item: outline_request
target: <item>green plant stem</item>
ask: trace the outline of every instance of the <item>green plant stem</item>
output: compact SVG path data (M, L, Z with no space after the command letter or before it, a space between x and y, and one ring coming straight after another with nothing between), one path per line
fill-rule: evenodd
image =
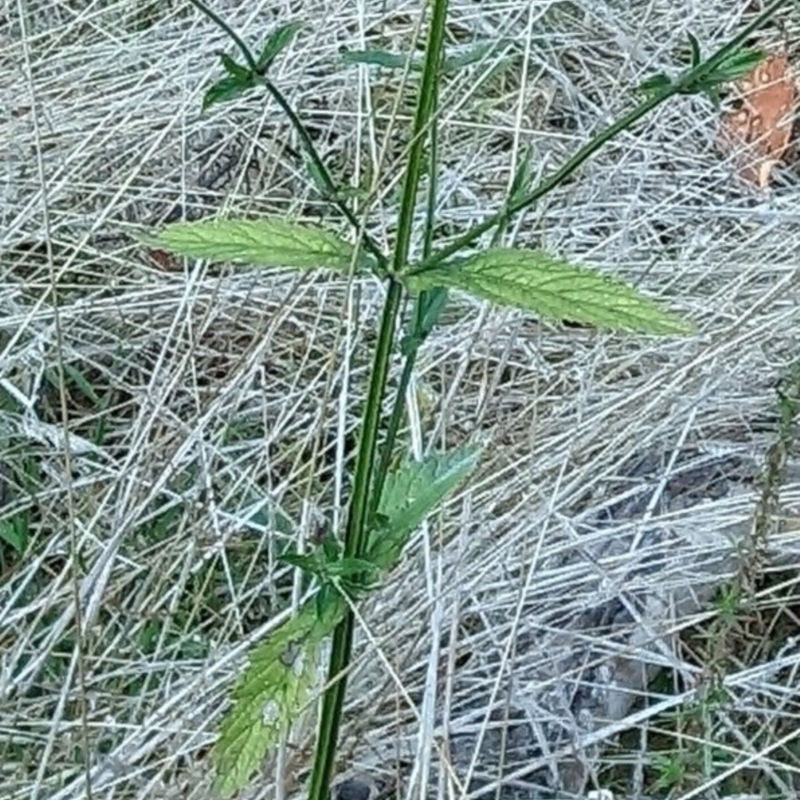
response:
M351 500L345 534L344 557L363 557L367 550L369 530L367 524L382 406L394 344L396 324L403 297L403 286L391 277L384 306L364 413ZM412 144L406 169L392 268L393 273L400 273L408 258L426 133L431 121L443 47L448 0L434 0L420 90L414 121ZM314 762L308 800L328 800L347 682L347 669L350 662L355 623L352 611L348 610L343 621L334 630L328 673L328 685L323 696Z
M376 513L391 462L395 443L406 406L406 397L416 363L419 348L434 325L426 326L432 308L438 304L443 306L442 298L446 298L447 290L442 288L423 291L415 300L409 335L409 344L406 350L403 366L387 427L379 463L376 469L373 484L373 496L369 514L371 519ZM427 258L432 253L436 220L435 215L438 192L438 128L434 123L429 131L428 186L426 205L426 219L423 243L423 258ZM431 117L435 119L438 109L438 81L432 86L433 98ZM433 324L439 317L437 313L433 315Z
M687 93L705 77L711 73L755 31L759 29L781 7L792 0L774 0L759 15L738 34L705 61L685 72L661 93L647 99L602 131L579 150L560 168L530 193L476 224L453 242L440 250L409 271L409 274L417 274L435 268L447 259L469 246L480 236L508 220L553 190L562 183L596 152L623 131L631 128L641 119L662 103L674 96Z
M397 281L391 281L383 312L364 417L345 538L345 557L360 557L366 548L366 513L380 422L381 403L394 342L394 331L402 297L402 287ZM334 764L340 723L347 685L347 670L351 657L355 619L349 608L343 620L334 630L328 672L328 685L324 694L319 722L314 764L309 791L309 800L327 800Z
M251 73L266 90L286 116L299 138L303 149L313 164L317 175L321 178L329 200L344 216L353 229L358 233L361 243L377 261L377 270L379 277L386 277L389 261L379 246L366 232L346 203L340 199L340 187L337 187L316 148L305 126L277 86L265 76L260 74L254 55L244 42L227 23L201 0L189 0L196 8L229 36L241 52Z
M317 173L322 179L325 190L330 200L345 217L350 225L360 236L361 243L377 261L378 271L378 277L387 278L388 260L378 245L366 232L361 224L347 205L339 197L340 189L335 184L317 151L306 128L280 90L268 78L261 76L259 80L287 117L300 139L302 147L312 162Z
M775 0L759 16L712 56L688 72L665 93L645 101L619 120L609 126L577 152L573 157L529 194L516 202L508 204L498 212L475 226L449 246L432 256L430 245L424 249L422 264L410 272L422 272L439 264L494 227L493 244L499 237L502 229L509 224L514 215L528 207L563 183L586 161L613 138L632 126L656 107L674 95L684 93L688 87L712 71L788 0ZM386 443L376 475L375 484L377 494L372 509L373 514L391 461L393 447L405 407L406 392L415 366L418 349L436 323L444 305L434 293L447 291L439 289L422 292L417 299L410 336L411 341L406 355L395 401L387 429ZM433 308L438 301L439 309Z
M244 42L227 22L212 10L201 0L189 0L190 4L196 7L201 13L207 17L229 37L236 45L241 52L250 70L255 74L258 70L258 66L255 58Z
M307 168L314 171L331 200L357 232L359 243L376 258L378 269L389 282L380 324L369 389L363 414L357 460L344 537L344 558L364 558L369 546L371 513L377 506L404 408L406 391L412 377L418 349L435 324L448 293L438 288L419 295L404 352L405 361L398 393L388 425L381 463L377 463L378 443L383 424L382 409L395 342L396 325L404 299L403 276L433 268L475 242L483 234L495 228L498 236L510 219L561 184L608 141L635 124L658 105L675 95L697 91L704 80L756 29L788 0L775 0L736 37L706 61L691 68L600 133L530 193L517 198L436 253L431 253L435 202L435 150L431 162L431 180L421 263L410 269L408 265L425 146L429 139L436 148L432 131L437 109L436 85L440 77L448 0L429 0L432 10L418 101L414 117L412 141L405 172L394 252L388 258L366 233L348 205L343 201L305 126L275 85L267 78L258 74L256 59L236 33L201 0L189 0L236 43L252 73L286 115L308 158ZM314 763L310 783L309 800L328 800L344 703L355 628L355 617L349 609L334 630L328 673L328 683L323 694Z
M433 11L427 44L419 97L414 119L412 143L405 172L405 177L398 222L398 231L392 266L394 274L400 274L406 265L408 260L419 182L421 173L426 131L432 122L436 93L434 84L439 80L444 33L448 3L447 0L433 0Z
M416 363L416 359L422 339L418 337L411 345L405 357L396 394L388 421L379 464L376 468L373 486L373 493L368 516L374 517L379 505L382 491L391 463L394 446L406 405L406 395ZM424 304L428 302L428 292L424 292L416 299L415 320L412 327L414 336L420 329L417 320L420 311Z

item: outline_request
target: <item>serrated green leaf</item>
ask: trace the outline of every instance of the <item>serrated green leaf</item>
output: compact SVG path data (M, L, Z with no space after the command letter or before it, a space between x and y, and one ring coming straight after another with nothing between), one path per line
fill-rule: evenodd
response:
M229 75L217 81L205 92L202 104L202 108L205 110L214 104L231 101L251 90L256 85L255 80L251 75L248 79L234 77Z
M501 305L522 308L545 318L582 323L611 329L660 334L685 334L692 330L687 322L668 312L627 284L589 269L575 266L538 250L517 250L496 248L487 250L470 257L406 276L407 284L412 291L421 291L440 286L458 289Z
M432 509L466 479L476 466L481 454L481 449L476 447L465 447L443 454L435 454L420 462L409 461L386 477L377 512L377 516L380 521L371 532L368 559L381 570L391 570L399 560L410 535L422 522Z
M362 51L343 51L340 55L343 62L348 65L361 64L372 66L377 66L387 69L404 70L410 61L408 55L400 54L378 49L370 49ZM418 71L422 69L423 62L421 58L412 58L409 67L413 70Z
M146 243L184 256L236 263L256 264L261 266L306 269L323 268L348 270L352 263L354 247L325 229L293 223L280 218L264 218L255 220L206 219L192 222L179 222L168 226L155 236L142 238ZM362 266L368 262L362 259Z
M268 640L255 648L233 691L234 705L222 721L218 740L214 749L216 776L215 790L226 796L247 785L249 778L260 766L267 751L278 744L309 699L315 676L319 646L344 616L347 606L342 597L330 596L320 616L314 600L307 602L296 615L273 633Z
M303 27L302 23L295 21L280 26L269 35L262 49L261 54L257 62L259 73L263 75L269 68L275 59L291 42L295 36Z

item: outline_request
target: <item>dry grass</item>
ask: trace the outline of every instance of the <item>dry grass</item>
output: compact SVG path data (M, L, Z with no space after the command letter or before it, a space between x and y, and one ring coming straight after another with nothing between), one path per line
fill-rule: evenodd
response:
M382 289L375 283L164 261L131 243L129 228L178 214L278 212L339 225L314 195L276 108L255 98L201 116L198 106L223 41L186 3L88 2L8 2L1 45L3 198L0 208L0 429L4 526L29 538L23 555L4 546L0 587L0 780L4 797L66 800L81 797L206 800L210 795L209 745L246 648L279 621L299 589L275 556L343 512L347 467ZM770 195L743 185L714 146L717 117L703 100L686 98L660 109L519 222L512 239L521 247L539 246L625 276L693 318L700 333L686 340L621 337L546 324L459 298L422 355L411 410L415 451L483 437L493 441L479 474L416 541L406 565L365 611L341 765L389 778L402 772L404 792L460 792L436 754L443 719L457 730L470 702L479 728L493 702L535 702L560 670L542 649L519 654L517 648L613 596L635 556L575 560L576 534L608 498L610 481L633 454L690 446L760 464L775 436L773 386L796 356L798 209L795 169L787 167ZM449 79L443 86L441 236L449 236L497 205L528 142L545 173L629 105L634 85L656 70L673 69L688 26L709 47L735 32L746 3L482 2L453 1L449 45L504 37L512 49ZM408 104L398 103L397 77L336 67L337 48L375 44L399 50L414 39L420 3L278 2L214 3L253 42L279 21L300 14L310 24L276 75L338 173L364 189L379 175L381 198L369 218L376 239L390 242ZM728 761L673 789L672 797L714 796L715 782L726 768L788 798L798 793L796 587L791 573L760 583L753 612L782 619L765 637L775 645L728 665L721 679L737 711L751 716L724 740ZM600 752L599 777L617 791L666 797L653 755L683 735L711 743L721 717L685 728L663 714L691 706L704 665L702 649L659 637L640 657L669 668L677 683L621 719L593 726L579 744L609 744L627 727L636 742ZM644 550L661 565L657 585L678 590L734 574L714 566L735 549L718 531L748 529L757 496L748 489L678 511L655 508L639 529L667 526L675 535ZM280 797L293 789L307 764L307 724L248 797ZM790 525L768 543L773 556L797 557L797 535ZM714 610L669 617L669 630L704 629ZM588 533L590 543L626 533L622 525ZM787 508L800 503L800 483L781 491ZM592 647L613 649L598 631Z

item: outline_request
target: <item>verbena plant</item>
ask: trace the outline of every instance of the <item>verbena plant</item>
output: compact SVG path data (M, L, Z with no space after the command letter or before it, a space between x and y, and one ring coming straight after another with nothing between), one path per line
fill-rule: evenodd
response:
M479 447L467 447L390 467L418 349L436 325L452 288L500 305L523 308L545 318L644 334L683 335L691 332L691 325L624 283L538 250L516 250L498 245L510 220L562 183L605 144L675 95L704 93L716 104L719 87L749 72L764 55L742 45L786 0L774 0L737 36L704 60L697 39L689 35L690 62L673 76L657 74L640 85L641 102L591 140L555 172L533 187L528 161L524 159L502 207L437 250L434 241L437 162L436 129L439 84L444 73L460 66L458 59L448 58L443 46L449 0L431 0L423 60L380 51L347 54L347 61L408 69L418 74L417 97L399 204L397 233L388 253L366 232L365 217L356 213L352 191L335 183L301 120L269 76L270 66L302 27L293 22L274 30L256 55L227 24L199 0L191 1L235 43L244 61L222 54L221 59L226 74L205 93L204 107L234 99L254 89L265 90L285 114L299 137L311 180L352 227L352 242L320 226L305 226L286 218L213 219L173 224L144 240L185 257L297 270L328 269L346 275L374 273L387 287L364 408L345 528L330 535L310 553L284 556L285 560L312 577L317 590L282 627L255 648L233 692L233 707L224 719L215 751L218 790L226 795L246 785L268 751L286 734L296 713L310 701L321 643L331 637L327 685L322 700L309 800L328 800L354 633L354 606L399 564L410 535L446 496L463 483L480 459ZM418 190L423 174L429 182L419 255L412 253ZM396 356L403 359L401 376L388 417L382 411L390 366ZM397 323L407 295L416 299L403 336L396 341ZM481 250L478 240L491 233L492 244Z

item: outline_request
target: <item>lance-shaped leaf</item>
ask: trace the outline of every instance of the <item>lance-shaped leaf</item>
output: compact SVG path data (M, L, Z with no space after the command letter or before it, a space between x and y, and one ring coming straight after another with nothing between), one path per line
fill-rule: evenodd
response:
M732 82L741 78L753 71L766 57L766 52L759 49L744 49L734 52L705 77L705 81L715 85L723 83Z
M347 65L360 64L374 66L378 66L385 69L403 70L408 66L411 70L421 71L423 62L421 58L415 58L399 53L394 53L379 49L371 49L362 51L343 51L340 55L341 60Z
M406 276L407 285L413 291L427 290L437 286L459 289L498 304L526 309L544 318L569 321L613 329L660 334L682 334L690 332L691 327L687 322L668 312L625 283L584 267L577 267L537 250L490 249L473 256L416 272L411 271Z
M689 40L691 55L690 63L692 68L699 65L702 58L701 53L701 49L699 41L690 31L687 31L687 36Z
M234 705L222 721L219 737L214 750L216 773L216 790L226 796L245 786L251 776L260 766L268 750L276 746L309 700L314 681L320 645L344 616L347 608L345 600L339 596L330 598L320 618L315 601L310 601L301 607L297 614L274 632L267 641L256 647L233 692Z
M379 49L369 49L361 51L344 51L339 56L346 65L361 64L381 67L385 69L402 70L409 68L413 71L419 72L423 69L424 58L391 52ZM445 57L442 66L442 72L448 74L461 70L488 57L493 51L498 52L507 42L499 42L481 43L457 54ZM511 59L506 59L500 64L504 66L511 63Z
M226 71L231 77L244 81L249 81L251 78L251 71L246 67L239 64L231 57L225 53L220 53L220 59L223 66Z
M231 101L245 94L257 85L255 78L248 70L245 75L228 75L218 80L205 92L202 104L203 111L211 106L220 103Z
M638 91L648 96L661 96L666 94L672 89L673 85L669 77L662 73L658 73L648 78L637 87Z
M219 261L277 267L305 269L324 268L348 270L353 262L354 247L323 228L298 224L279 218L265 218L254 220L231 220L215 218L189 222L181 222L170 225L154 236L142 238L146 243L184 256ZM365 254L359 261L365 267L369 261Z
M260 74L264 74L272 64L274 60L291 42L297 33L304 25L297 21L287 23L279 27L269 35L263 47L258 60L257 65Z
M443 454L435 454L420 462L409 461L386 477L377 514L379 523L371 533L368 560L382 570L391 570L399 560L410 535L422 522L432 509L466 479L475 467L481 454L480 448L466 447Z

